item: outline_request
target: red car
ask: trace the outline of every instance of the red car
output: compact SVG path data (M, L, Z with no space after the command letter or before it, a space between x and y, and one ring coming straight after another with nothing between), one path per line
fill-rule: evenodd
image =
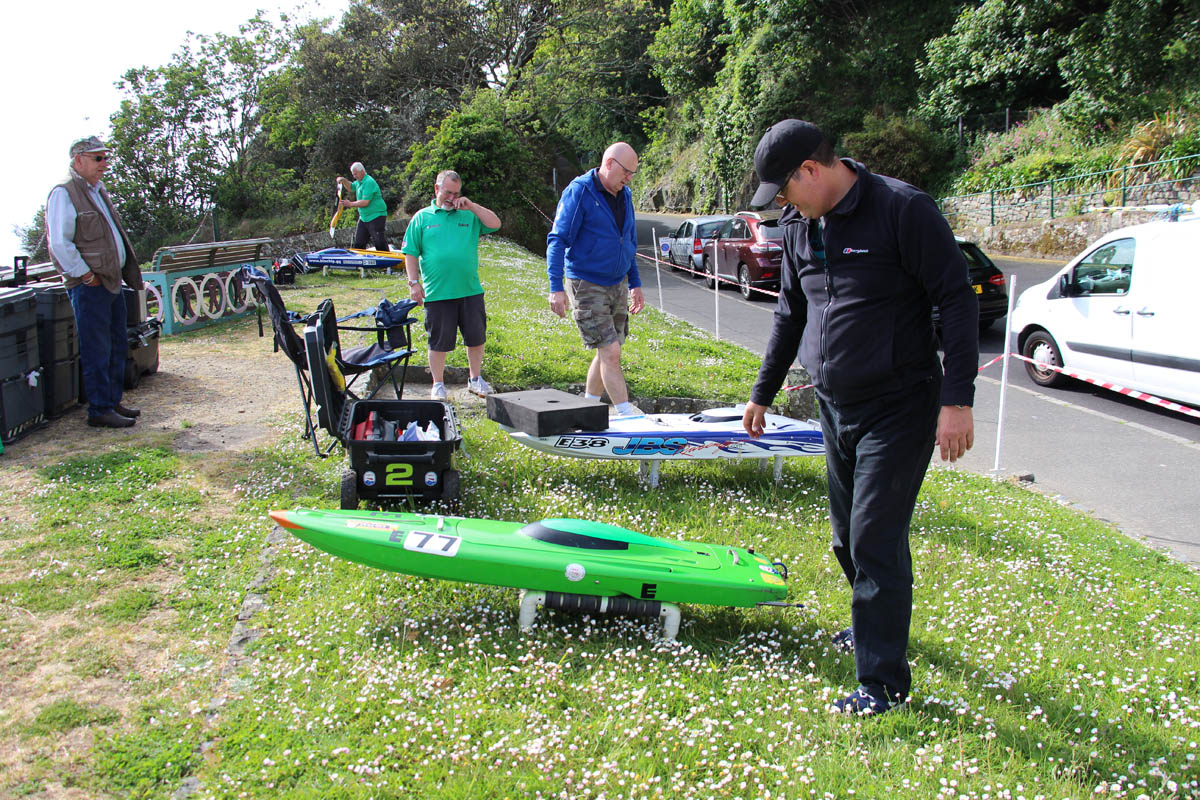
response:
M761 290L779 291L782 250L783 229L778 225L781 209L756 212L746 211L739 212L721 227L713 241L705 243L702 267L707 287L712 288L714 281L713 257L715 248L716 275L735 281L744 299L772 298Z

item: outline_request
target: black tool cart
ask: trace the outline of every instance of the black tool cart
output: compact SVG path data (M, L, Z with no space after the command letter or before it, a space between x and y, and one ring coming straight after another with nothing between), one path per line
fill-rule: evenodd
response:
M392 399L358 399L346 386L344 373L355 365L342 359L329 308L318 310L304 330L304 342L318 425L342 442L349 455L350 467L341 477L341 509L356 509L360 499L391 501L404 499L457 501L459 494L459 473L454 467L454 457L463 442L453 405L441 401Z

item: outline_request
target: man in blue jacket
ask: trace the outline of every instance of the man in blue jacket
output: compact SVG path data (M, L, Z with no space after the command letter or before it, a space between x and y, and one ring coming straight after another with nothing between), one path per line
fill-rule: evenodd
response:
M762 435L765 414L798 351L818 395L826 455L833 550L852 589L851 628L834 636L835 645L854 651L859 688L832 705L837 712L880 714L905 701L912 684L906 652L911 618L913 576L908 537L915 502L935 444L943 460L955 461L973 445L972 407L978 356L978 305L960 249L931 197L913 186L872 172L856 161L835 158L832 146L816 126L800 120L784 120L768 129L756 148L755 165L761 184L751 203L761 207L774 199L789 208L780 219L785 231L781 293L766 354L742 421L751 437ZM945 358L940 359L931 314L934 303L940 307Z
M585 397L597 400L606 389L618 417L634 417L643 413L628 401L628 390L620 365L621 348L628 334L629 313L639 313L645 304L636 259L637 246L632 197L628 185L638 168L639 158L631 146L621 141L606 149L600 166L573 180L563 192L547 243L547 256L551 311L563 318L569 303L585 347L597 350L586 376Z

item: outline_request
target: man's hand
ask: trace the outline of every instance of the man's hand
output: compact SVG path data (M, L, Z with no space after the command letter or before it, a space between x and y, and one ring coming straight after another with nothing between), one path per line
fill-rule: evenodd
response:
M937 425L936 444L939 448L941 460L953 462L964 456L973 445L974 439L973 410L967 406L941 406Z
M768 406L760 405L753 402L747 402L743 418L743 425L748 435L752 438L759 438L763 434L765 427L765 415L768 410Z
M83 275L80 279L83 284L92 287L100 284L100 279L92 272L90 271Z
M414 301L423 306L425 295L422 284L419 283L409 286L410 298Z
M645 306L644 295L640 286L630 289L631 304L630 302L630 313L635 314L639 313Z
M453 201L454 208L458 210L468 210L472 203L466 196L460 196Z
M551 292L549 296L549 302L551 310L560 318L565 317L565 313L567 308L567 299L565 291L558 291L556 292Z

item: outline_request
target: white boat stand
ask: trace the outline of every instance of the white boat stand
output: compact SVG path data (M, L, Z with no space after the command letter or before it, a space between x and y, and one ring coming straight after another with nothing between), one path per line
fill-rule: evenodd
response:
M661 459L644 459L639 461L639 472L640 480L652 489L657 488L660 482L660 475ZM784 456L776 455L769 458L758 459L760 469L766 470L768 465L773 462L773 479L776 484L781 483Z
M680 609L675 604L632 598L582 595L521 589L518 621L520 630L527 631L531 629L539 607L579 611L585 613L612 613L659 617L663 623L663 640L676 640L681 619Z

